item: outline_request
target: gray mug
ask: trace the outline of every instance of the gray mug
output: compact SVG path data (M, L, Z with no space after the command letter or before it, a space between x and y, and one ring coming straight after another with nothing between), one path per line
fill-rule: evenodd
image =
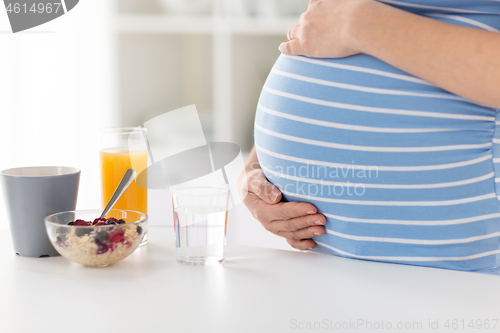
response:
M14 249L18 255L30 257L38 257L59 256L58 252L54 249L49 240L45 229L44 218L49 215L59 212L75 210L76 206L80 175L80 169L69 167L48 167L30 167L16 168L4 170L0 172L4 199L6 206Z

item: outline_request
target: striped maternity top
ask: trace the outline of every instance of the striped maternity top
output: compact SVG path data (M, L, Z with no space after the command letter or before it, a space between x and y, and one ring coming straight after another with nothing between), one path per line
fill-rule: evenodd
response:
M255 123L255 144L259 160L268 179L282 191L285 200L311 202L327 217L326 234L315 238L316 250L352 258L462 270L497 272L500 265L500 135L498 110L476 104L452 94L370 56L364 54L341 59L321 59L281 55L271 71L260 96ZM450 23L498 32L500 28L500 0L416 0L400 1L384 0L383 2L401 9Z

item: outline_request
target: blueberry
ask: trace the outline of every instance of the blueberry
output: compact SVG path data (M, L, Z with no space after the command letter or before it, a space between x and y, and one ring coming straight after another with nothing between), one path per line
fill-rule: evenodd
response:
M141 235L143 230L141 226L137 226L137 230L136 228L138 235Z
M107 252L108 250L108 245L105 243L98 243L97 246L98 244L98 249L96 253L97 254L103 254Z
M126 223L123 219L119 219L118 222L118 224L125 224Z
M76 231L76 235L80 237L86 235L90 234L92 232L92 228L78 228Z
M70 222L69 221L68 225L74 225L74 221Z
M58 243L63 243L66 239L66 234L59 234L56 239Z
M103 243L108 237L108 232L105 230L101 230L97 235L95 238L95 243L100 244L98 243Z

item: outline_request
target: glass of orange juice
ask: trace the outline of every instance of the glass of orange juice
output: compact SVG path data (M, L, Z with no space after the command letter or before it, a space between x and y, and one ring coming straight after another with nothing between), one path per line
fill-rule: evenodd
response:
M102 196L102 208L104 208L110 199L123 176L128 169L134 169L137 173L137 177L128 188L114 206L115 209L124 209L138 211L147 214L147 176L146 171L148 163L147 136L147 129L140 127L120 127L118 128L105 128L100 130L101 136L100 162L101 168ZM142 242L141 246L147 244L147 230ZM138 179L140 179L140 184L138 184Z

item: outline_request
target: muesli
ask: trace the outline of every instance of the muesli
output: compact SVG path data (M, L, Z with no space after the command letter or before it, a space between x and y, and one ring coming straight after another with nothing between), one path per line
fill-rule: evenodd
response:
M135 249L144 236L142 227L136 224L128 224L122 220L98 218L92 222L88 222L81 220L68 223L77 227L75 228L61 227L57 229L55 246L57 251L66 258L72 261L88 266L106 266L117 262L131 254Z

